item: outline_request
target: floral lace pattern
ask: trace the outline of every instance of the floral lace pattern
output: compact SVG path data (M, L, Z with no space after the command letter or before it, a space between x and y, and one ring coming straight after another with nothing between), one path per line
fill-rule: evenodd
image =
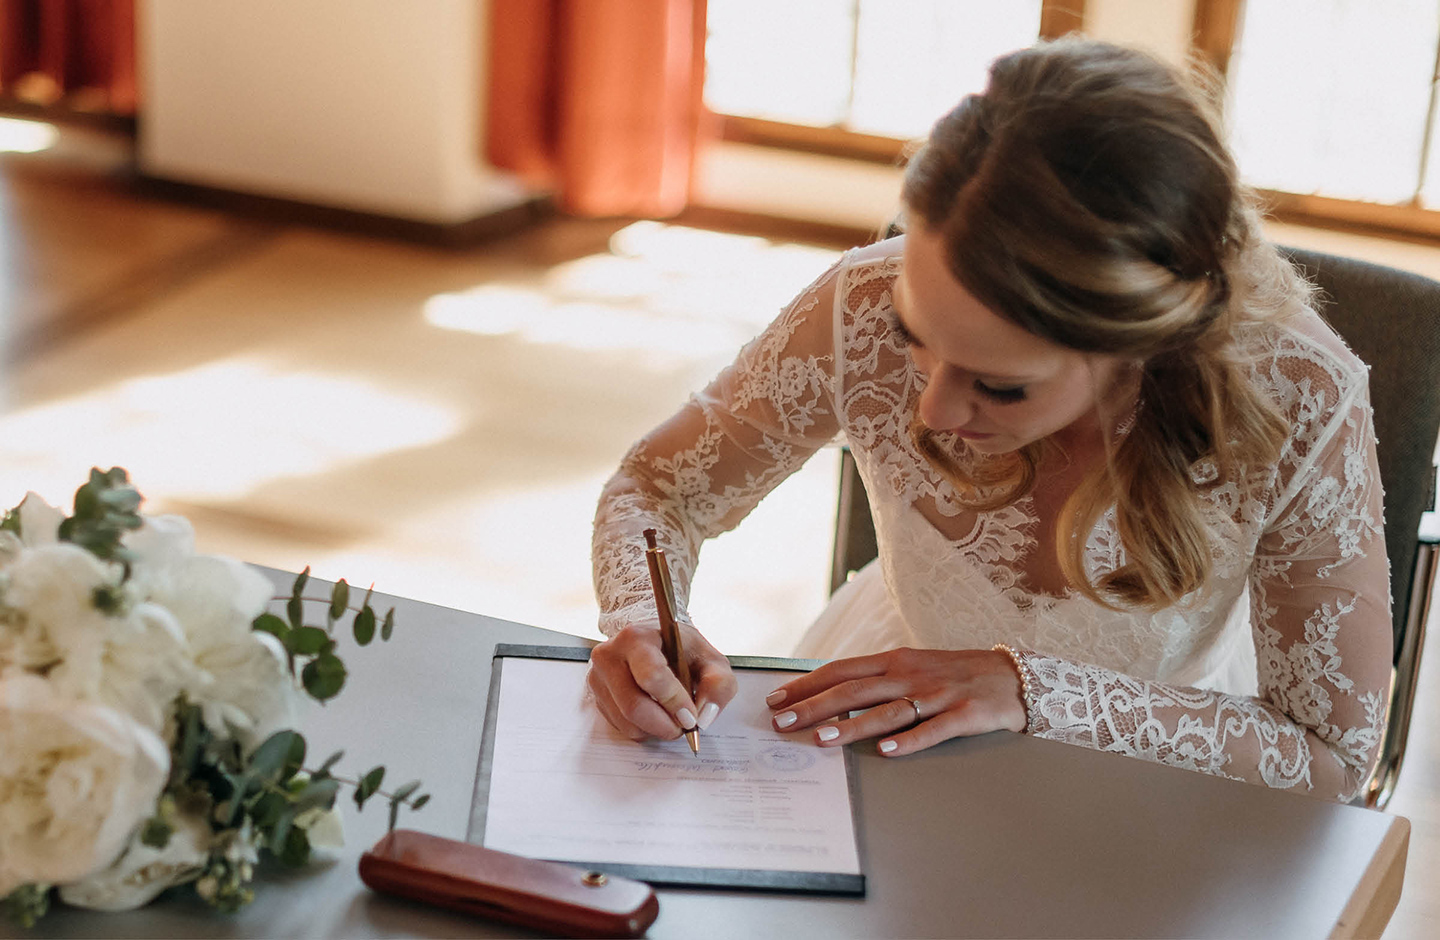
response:
M1016 647L1032 674L1029 733L1197 770L1344 799L1358 792L1370 771L1385 719L1390 645L1388 574L1365 368L1311 310L1248 326L1240 339L1257 383L1288 418L1292 432L1277 463L1223 481L1205 460L1193 467L1213 545L1213 577L1206 589L1163 611L1110 610L1064 588L1047 590L1036 580L1039 513L1033 496L989 513L972 511L915 447L907 430L923 382L892 324L890 288L900 268L898 239L851 252L807 289L706 388L629 452L601 498L594 535L595 582L604 633L654 616L639 532L654 526L671 559L682 610L702 541L734 526L780 481L838 435L847 439L871 498L884 583L898 622L885 628L845 623L847 653L857 648L853 631L870 629L877 641L936 648ZM1087 538L1085 564L1090 574L1112 570L1125 560L1112 513L1104 515ZM840 646L840 633L816 638L806 654L831 654ZM959 441L941 434L940 442L960 462L974 459ZM1254 675L1234 678L1254 651Z

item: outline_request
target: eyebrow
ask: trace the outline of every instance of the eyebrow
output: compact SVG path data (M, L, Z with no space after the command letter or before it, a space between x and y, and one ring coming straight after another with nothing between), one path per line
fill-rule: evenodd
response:
M902 281L897 277L891 287L891 306L894 313L894 325L896 330L907 343L922 349L928 348L905 323L902 311L901 292ZM1037 376L1004 375L992 373L971 372L975 377L985 384L1021 386L1040 381L1041 377Z

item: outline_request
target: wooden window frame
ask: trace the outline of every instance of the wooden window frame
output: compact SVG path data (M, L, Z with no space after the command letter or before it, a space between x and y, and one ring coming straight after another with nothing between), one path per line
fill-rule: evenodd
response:
M1440 209L1424 207L1415 199L1407 203L1390 204L1266 189L1259 192L1268 215L1278 221L1371 234L1416 238L1427 241L1440 239ZM1223 79L1228 78L1228 69L1239 33L1244 0L1195 0L1192 39L1193 52ZM1424 146L1428 148L1435 111L1433 105L1427 117ZM1427 160L1422 151L1422 169Z
M849 159L892 166L902 165L915 145L915 141L854 131L840 126L813 126L719 113L705 109L704 116L705 123L721 140ZM1085 0L1042 0L1039 38L1055 38L1082 29Z

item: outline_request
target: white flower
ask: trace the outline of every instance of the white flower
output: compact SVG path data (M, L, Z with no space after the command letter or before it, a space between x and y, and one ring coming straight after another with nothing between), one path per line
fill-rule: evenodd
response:
M193 669L185 653L185 639L173 619L133 603L133 597L120 584L120 566L101 561L85 549L70 543L60 542L22 550L4 570L0 593L0 610L6 625L0 632L0 675L7 677L24 672L43 672L60 696L110 705L158 732L176 694L188 683ZM99 593L114 597L119 608L109 613L96 606Z
M203 868L208 858L212 833L205 820L184 814L172 820L173 830L165 847L160 849L145 845L137 832L121 856L110 866L80 881L60 887L60 899L73 906L104 911L131 910L147 903L167 888L196 877Z
M336 858L344 843L343 821L340 812L334 808L313 807L295 816L294 825L305 831L313 857L316 861Z
M24 883L67 883L80 880L109 865L124 847L139 824L153 812L169 770L169 752L156 734L121 713L101 705L58 698L48 681L23 674L0 682L0 897Z
M26 496L16 508L20 523L20 539L26 547L35 547L53 544L57 541L59 527L66 517L63 511L47 503L34 492L28 492Z
M270 634L253 632L252 621L264 610L274 590L268 580L253 569L229 558L193 554L193 532L188 522L178 515L147 518L143 527L127 536L126 544L137 556L133 578L136 590L171 617L187 641L190 659L195 668L182 690L191 701L201 707L204 724L215 734L238 737L247 748L259 743L272 731L292 724L294 691L283 648Z

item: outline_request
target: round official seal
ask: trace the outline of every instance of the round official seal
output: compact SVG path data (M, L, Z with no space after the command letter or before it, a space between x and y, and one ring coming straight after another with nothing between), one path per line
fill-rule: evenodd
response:
M794 773L809 769L815 763L815 758L810 749L787 744L777 744L764 749L756 755L756 761L761 765L774 771Z

